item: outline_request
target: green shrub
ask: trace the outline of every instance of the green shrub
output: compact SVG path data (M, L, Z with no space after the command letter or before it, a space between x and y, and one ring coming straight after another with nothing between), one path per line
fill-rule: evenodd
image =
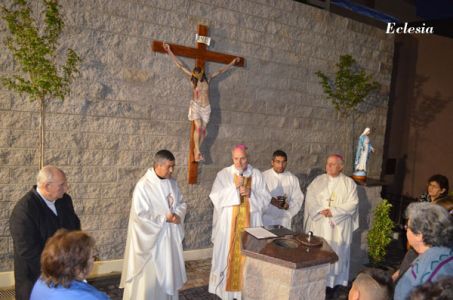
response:
M373 221L371 225L371 229L369 230L367 239L368 243L368 254L372 264L376 265L382 262L386 254L387 247L391 241L392 230L394 225L389 215L392 205L385 199L379 203L374 210L373 214L374 216Z

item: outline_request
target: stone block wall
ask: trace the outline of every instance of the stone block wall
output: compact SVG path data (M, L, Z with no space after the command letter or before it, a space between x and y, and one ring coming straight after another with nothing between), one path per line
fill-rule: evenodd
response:
M176 176L188 205L184 249L209 248L212 217L212 206L208 197L216 172L230 164L230 147L239 142L248 144L251 164L262 170L270 168L271 153L279 147L289 154L288 169L297 175L304 187L322 170L326 154L339 151L351 163L352 143L366 126L372 127L371 141L377 150L371 161L370 176L376 177L380 174L393 52L393 39L381 30L291 0L79 0L61 0L62 10L67 23L61 41L63 47L71 47L83 57L81 72L65 102L49 99L46 124L46 163L60 166L67 174L73 199L83 227L96 237L101 259L122 258L132 191L136 182L151 165L153 154L164 147L171 150L177 158ZM12 242L9 235L8 218L14 204L34 183L38 162L39 116L37 103L0 88L0 271L12 270ZM210 50L242 56L246 61L246 68L235 68L213 80L210 85L212 112L207 138L202 148L207 161L199 167L199 185L187 185L187 168L190 124L187 120L188 103L191 97L191 85L166 55L151 52L150 43L156 39L194 47L194 34L199 23L208 25L213 43ZM364 113L358 118L355 135L351 135L351 120L338 116L326 98L314 73L319 70L331 73L341 54L350 54L384 86L378 98L363 107ZM12 74L18 68L2 43L0 54L0 75ZM220 65L208 62L207 72L216 70ZM6 38L5 25L1 22L0 39ZM301 228L301 214L295 218L295 228ZM194 66L191 59L182 59L190 67Z

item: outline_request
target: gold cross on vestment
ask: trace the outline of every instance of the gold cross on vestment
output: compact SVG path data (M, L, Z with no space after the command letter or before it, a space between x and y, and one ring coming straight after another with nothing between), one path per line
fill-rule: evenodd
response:
M332 192L330 199L328 201L328 206L330 209L332 202L334 202L336 198L336 196L335 192Z

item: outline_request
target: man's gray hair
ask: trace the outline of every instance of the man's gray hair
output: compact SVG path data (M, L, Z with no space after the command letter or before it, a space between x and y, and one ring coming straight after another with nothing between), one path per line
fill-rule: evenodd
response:
M408 226L414 234L422 234L424 244L432 247L436 246L453 247L453 221L452 217L445 208L441 207L441 206L426 202L416 202L409 205L406 211L406 215L409 220Z
M57 171L58 172L59 172L65 176L65 174L62 170L55 166L51 165L46 165L39 171L36 178L37 182L37 185L40 186L44 185L50 182L52 182L53 178Z
M175 157L174 156L169 150L164 149L159 151L155 154L153 164L154 162L154 166L158 165L162 165L165 161L175 161Z
M339 154L335 153L331 154L327 157L328 160L331 156L332 157L336 158L339 163L340 161L340 165L343 166L344 166L345 161L344 160L343 156Z

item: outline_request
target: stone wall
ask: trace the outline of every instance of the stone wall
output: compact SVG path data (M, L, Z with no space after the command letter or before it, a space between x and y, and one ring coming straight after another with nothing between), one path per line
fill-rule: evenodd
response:
M393 38L385 35L382 30L334 15L322 10L289 0L151 0L61 0L66 23L62 44L75 49L83 58L80 75L73 86L72 93L63 102L53 99L49 101L46 124L46 162L60 166L67 174L76 209L81 219L83 228L96 237L101 259L122 258L131 197L135 183L151 165L153 153L165 147L176 155L177 163L176 177L188 204L184 249L196 249L210 246L212 206L208 197L216 172L230 164L230 146L242 141L249 146L251 164L263 170L269 167L272 152L279 147L289 154L289 169L299 177L304 188L323 167L326 154L339 151L351 162L352 152L351 145L366 125L373 128L371 139L377 151L371 162L370 176L376 177L380 174L393 50ZM187 171L189 128L187 113L191 93L189 81L176 69L167 56L150 51L151 40L157 39L194 47L194 36L198 23L208 25L213 42L211 50L243 56L247 62L245 68L237 68L215 79L210 86L212 114L203 150L208 161L199 167L199 185L187 185ZM33 185L38 163L38 105L1 88L0 102L0 271L12 270L12 242L9 235L8 218L14 203ZM325 97L314 73L319 70L332 72L339 55L350 54L383 85L380 97L363 107L365 113L358 118L356 134L351 137L351 120L339 117ZM17 66L2 44L0 59L0 74L12 74ZM208 63L208 72L218 69L221 65ZM1 23L0 38L5 39L5 25ZM302 222L299 214L294 222L299 229ZM184 59L188 66L193 66L193 60Z

